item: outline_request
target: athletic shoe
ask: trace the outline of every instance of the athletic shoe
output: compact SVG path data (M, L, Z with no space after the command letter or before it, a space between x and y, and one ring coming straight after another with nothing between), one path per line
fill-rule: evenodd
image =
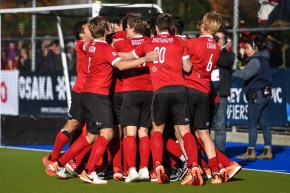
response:
M181 185L192 185L193 178L192 174L192 170L190 169L188 169L186 175L182 181L181 180Z
M203 179L208 179L212 178L211 169L208 167L204 167L203 169L202 167L203 174L202 175Z
M169 177L170 181L175 181L179 180L179 176L181 175L182 169L175 166L172 166L170 170L170 176Z
M113 179L113 170L109 167L106 168L106 169L98 173L98 176L103 179Z
M203 185L203 181L202 174L203 173L201 169L198 167L193 167L191 170L193 179L192 181L192 185L198 185L202 186Z
M77 169L77 168L79 164L75 162L77 161L73 160L75 159L71 159L65 166L66 171L67 171L71 174L77 176L79 176L79 174L76 169Z
M158 182L157 177L156 171L153 169L150 173L150 181L153 182Z
M138 172L139 178L141 181L148 181L149 179L149 172L147 167L145 167L141 169L140 168Z
M230 166L226 167L227 172L228 174L228 178L230 179L236 175L241 169L242 168L237 162L233 162Z
M165 170L163 166L160 162L156 162L155 165L155 170L157 175L157 179L159 184L168 183L169 181L169 179L166 173L165 174Z
M65 169L64 167L59 167L57 160L56 162L52 163L53 164L48 164L46 168L46 173L49 175L54 172L56 174L62 178L66 178Z
M211 183L214 184L221 184L222 183L221 174L218 172L213 172L212 175Z
M137 172L135 167L133 167L129 169L129 173L127 178L125 180L126 183L130 182L134 182L139 180L139 176Z
M113 179L116 181L124 181L125 179L123 175L123 173L122 169L118 168L119 167L114 167L113 170L114 174L113 175Z
M86 182L93 184L107 184L107 181L105 180L100 179L95 171L90 174L87 174L85 170L83 170L83 172L79 175L80 179Z
M220 171L221 177L223 183L228 181L229 179L229 178L226 168L222 168Z
M50 155L47 156L43 157L42 160L44 166L45 168L48 164L52 164L54 162L49 160Z
M186 161L182 162L182 164L181 171L180 171L178 179L181 180L184 178L188 171L187 162L188 161Z

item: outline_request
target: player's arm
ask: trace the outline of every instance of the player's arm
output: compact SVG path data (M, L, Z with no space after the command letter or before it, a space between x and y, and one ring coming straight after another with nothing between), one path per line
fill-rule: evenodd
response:
M130 60L135 59L135 57L132 52L118 52L118 55L124 60Z
M189 57L190 56L186 57L183 57L182 64L183 62L183 71L187 72L188 73L191 71L192 67L192 63Z
M159 55L159 53L154 51L150 51L152 52L148 52L145 56L132 60L120 60L116 61L113 65L120 70L124 70L132 68L144 63L149 62L150 62L157 59Z

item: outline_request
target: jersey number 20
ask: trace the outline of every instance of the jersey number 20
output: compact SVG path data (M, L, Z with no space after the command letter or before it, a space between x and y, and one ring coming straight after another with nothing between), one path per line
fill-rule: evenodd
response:
M154 64L159 63L164 63L165 57L166 48L164 47L158 48L160 47L155 47L154 51L159 52L159 55L158 60L154 60L153 62Z

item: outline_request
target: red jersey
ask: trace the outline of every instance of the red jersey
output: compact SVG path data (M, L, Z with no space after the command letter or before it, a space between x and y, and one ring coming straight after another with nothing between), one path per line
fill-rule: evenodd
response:
M115 37L113 38L117 39L121 38L126 39L127 37L127 32L125 31L119 31L115 32Z
M188 39L186 35L174 35L177 37L185 41L189 40Z
M193 88L205 93L209 93L210 89L211 75L212 70L216 68L216 64L219 57L221 51L220 48L212 36L206 35L208 36L200 36L199 38L191 39L187 41L187 45L191 61L193 66L190 74L185 73L185 76L186 86L190 88Z
M141 67L144 65L140 65L136 68L134 68L122 71L123 87L123 91L132 91L137 90L148 91L152 91L152 85L148 67ZM119 52L129 52L133 50L150 38L143 36L136 36L130 39L127 39L116 42L115 46L114 46L116 51Z
M154 50L160 52L158 60L148 63L149 65L150 73L153 86L153 91L155 91L162 87L166 86L177 85L184 85L185 87L185 82L183 76L183 67L182 60L189 57L188 52L185 41L178 38L167 33L161 33L145 42L132 51L133 55L137 58L144 55L149 52Z
M83 48L85 42L80 40L75 42L76 58L77 59L76 70L77 74L75 83L73 88L71 89L74 91L78 93L80 93L84 90L83 89L86 79L87 62L86 53Z
M110 45L104 41L95 40L88 44L86 50L88 61L88 66L86 76L86 81L84 87L84 91L82 92L87 92L105 95L109 95L109 89L111 85L112 79L113 69L112 65L114 65L117 61L122 59L117 55L117 54L111 45Z

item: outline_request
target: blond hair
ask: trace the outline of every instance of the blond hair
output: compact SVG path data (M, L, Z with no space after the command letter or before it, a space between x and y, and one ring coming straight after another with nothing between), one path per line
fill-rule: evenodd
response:
M147 23L140 17L131 17L133 18L128 18L127 23L128 26L129 24L129 27L134 29L135 33L140 34L144 34L145 30L146 32L147 27Z
M212 12L207 13L203 16L202 23L200 23L204 26L204 30L209 33L213 35L214 34L218 31L222 24L222 18L220 14L214 11Z
M88 24L89 29L91 32L93 38L97 38L102 37L104 36L108 27L108 25L106 19L101 16L98 16L94 18L89 21L89 26Z

